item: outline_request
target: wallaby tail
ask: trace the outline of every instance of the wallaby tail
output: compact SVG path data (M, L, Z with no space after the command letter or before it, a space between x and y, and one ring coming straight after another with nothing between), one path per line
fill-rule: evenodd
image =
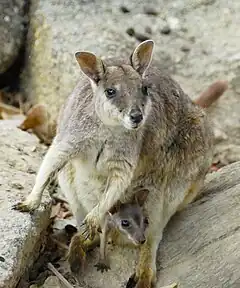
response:
M195 100L194 99L195 104L196 104L203 108L207 108L212 105L213 101L214 102L227 90L228 86L228 82L227 81L223 81L219 80L209 86L206 90L201 93L199 97Z

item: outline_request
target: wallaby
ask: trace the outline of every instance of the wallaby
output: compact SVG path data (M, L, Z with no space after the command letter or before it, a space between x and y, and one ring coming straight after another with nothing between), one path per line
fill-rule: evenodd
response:
M145 234L146 229L148 225L148 219L142 208L145 201L149 192L148 190L140 190L135 193L133 199L127 203L121 203L120 201L110 209L106 215L100 236L100 249L99 262L96 264L97 270L101 270L101 272L107 271L110 267L108 259L106 254L106 249L109 239L113 244L124 245L130 245L139 246L145 243L146 239Z
M144 204L149 221L146 233L146 241L140 248L139 258L135 273L130 279L135 282L137 288L150 287L156 282L156 255L164 228L174 213L185 206L196 198L212 161L213 135L210 122L204 110L193 102L183 91L178 83L162 71L152 60L154 45L153 40L147 40L138 45L128 59L111 58L103 60L89 52L77 52L75 56L83 73L82 77L60 112L56 136L46 154L38 172L33 190L23 202L16 204L14 208L23 211L33 211L40 205L42 193L57 171L59 184L64 192L74 215L81 227L80 219L84 219L82 228L87 231L88 239L84 240L80 230L72 239L68 258L72 269L79 270L86 251L98 239L99 229L103 225L105 214L118 202L127 203L132 197L136 187L148 190L149 194Z

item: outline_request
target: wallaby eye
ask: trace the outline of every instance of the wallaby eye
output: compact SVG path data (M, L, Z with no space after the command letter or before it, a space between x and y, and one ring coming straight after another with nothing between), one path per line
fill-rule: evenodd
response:
M116 95L116 89L113 88L109 88L105 90L105 91L107 98L111 99L112 98Z
M129 227L130 226L130 222L127 220L122 220L121 223L122 227Z
M148 94L148 87L146 86L142 86L142 91L143 95L147 96Z

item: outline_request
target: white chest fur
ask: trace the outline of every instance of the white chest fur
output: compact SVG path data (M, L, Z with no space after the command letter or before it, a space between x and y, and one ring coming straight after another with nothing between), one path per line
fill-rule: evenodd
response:
M71 161L74 172L74 178L73 180L76 191L77 196L83 207L86 211L90 211L99 201L101 196L105 189L107 178L106 169L107 171L107 159L101 159L101 149L96 149L92 148L87 154L85 158L79 157L76 158Z

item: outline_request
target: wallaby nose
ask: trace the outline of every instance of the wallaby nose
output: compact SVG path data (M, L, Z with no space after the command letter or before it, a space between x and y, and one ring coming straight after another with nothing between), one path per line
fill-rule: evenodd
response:
M141 235L139 238L139 244L144 244L146 241L146 239L144 235Z
M141 245L145 243L146 241L146 239L142 239L140 242Z
M137 124L141 122L143 118L143 116L140 110L138 109L132 109L130 112L130 118L132 122Z

